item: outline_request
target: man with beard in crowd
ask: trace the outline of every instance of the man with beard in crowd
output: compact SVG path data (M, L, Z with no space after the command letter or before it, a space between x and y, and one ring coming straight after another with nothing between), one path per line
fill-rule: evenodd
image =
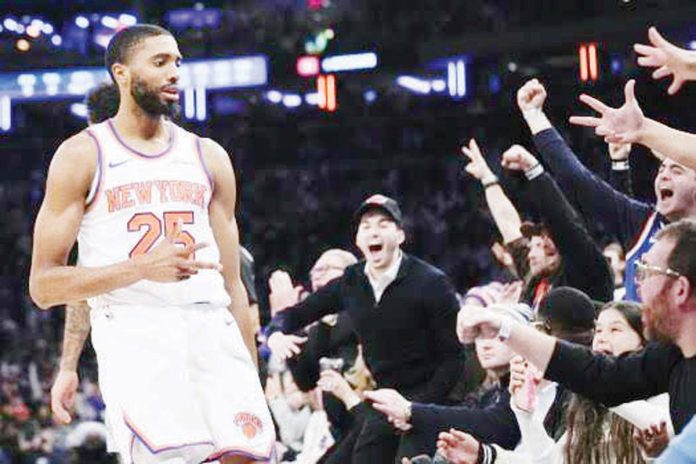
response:
M45 199L36 220L30 282L31 296L41 309L86 299L91 307L92 335L99 365L100 386L107 406L107 425L124 462L200 462L208 458L233 463L271 460L275 433L254 364L256 352L246 293L240 279L238 231L235 215L236 194L234 173L227 152L213 141L200 138L170 122L178 111L180 53L175 39L167 30L151 25L135 25L115 34L106 50L106 66L119 91L119 109L114 118L93 126L66 140L57 151L49 169ZM79 246L79 266L67 266L67 258L77 238Z

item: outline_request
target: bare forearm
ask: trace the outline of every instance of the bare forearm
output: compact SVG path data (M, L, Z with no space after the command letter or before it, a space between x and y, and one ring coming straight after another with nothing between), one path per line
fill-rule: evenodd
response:
M67 305L64 331L63 348L60 363L60 370L72 371L76 371L78 366L80 356L91 327L89 315L90 309L86 302L82 301L81 302Z
M69 266L58 266L33 272L30 278L30 293L33 300L40 308L45 309L58 305L86 299L130 285L142 279L142 274L134 259L103 267L92 268Z
M521 237L522 236L520 231L521 221L520 217L516 209L505 193L500 185L494 185L487 188L485 192L486 200L490 211L505 243L509 243Z
M555 338L540 332L533 327L515 323L511 323L513 324L511 333L507 343L510 348L518 354L524 357L540 371L545 372L554 351L556 343Z
M553 127L547 116L545 114L540 108L535 110L529 110L522 113L523 117L525 120L529 128L532 135L535 135L540 132L544 130L549 129Z
M657 152L679 163L692 169L696 169L696 135L675 129L648 118L646 118L639 142L652 150Z

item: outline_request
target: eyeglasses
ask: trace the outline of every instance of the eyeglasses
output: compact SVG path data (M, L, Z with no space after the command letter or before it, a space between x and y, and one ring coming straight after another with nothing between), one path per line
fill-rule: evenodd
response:
M662 268L657 266L653 266L648 264L642 259L635 261L635 270L636 268L635 278L636 282L641 282L651 276L658 274L663 275L674 278L677 278L683 276L678 272L669 268Z
M310 276L315 276L322 275L325 273L333 270L338 271L342 271L344 268L340 266L334 265L325 265L323 266L315 267L310 270Z

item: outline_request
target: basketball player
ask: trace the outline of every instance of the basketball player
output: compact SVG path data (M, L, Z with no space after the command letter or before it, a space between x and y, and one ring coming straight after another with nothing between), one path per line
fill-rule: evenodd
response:
M238 231L235 216L235 177L226 151L210 139L201 139L168 121L178 110L178 68L182 59L173 35L158 26L136 25L118 32L107 47L106 66L120 93L119 111L114 118L93 126L66 140L57 151L49 169L45 199L35 223L30 290L32 298L41 309L84 299L90 304L93 342L98 359L100 385L107 408L106 421L123 462L179 464L221 459L224 464L271 460L274 431L254 364L256 354L246 293L240 281ZM66 266L68 253L77 238L79 249L79 267Z

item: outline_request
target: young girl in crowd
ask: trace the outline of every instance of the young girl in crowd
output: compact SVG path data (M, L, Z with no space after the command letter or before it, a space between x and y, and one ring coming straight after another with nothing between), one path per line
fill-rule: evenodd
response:
M521 357L512 361L510 388L513 395L511 405L520 426L522 439L515 452L507 451L497 446L482 445L470 435L455 431L441 434L437 449L453 464L482 463L607 464L629 464L645 462L645 457L632 437L637 430L650 429L660 432L652 435L649 441L650 454L658 454L666 443L658 443L672 431L666 394L644 401L636 401L609 409L576 395L571 399L566 421L566 433L556 442L546 432L539 418L544 416L543 408L537 400L537 407L531 413L518 407L516 393L524 386L527 367ZM598 315L592 347L594 351L617 356L640 350L645 344L642 327L640 306L630 302L611 302L604 306Z

